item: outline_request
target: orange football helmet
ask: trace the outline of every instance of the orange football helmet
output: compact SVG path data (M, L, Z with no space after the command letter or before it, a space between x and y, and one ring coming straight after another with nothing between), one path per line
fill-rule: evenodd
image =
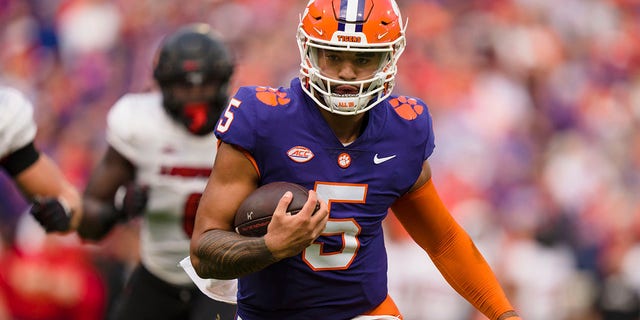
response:
M301 56L301 69L300 77L303 90L321 107L333 113L351 115L367 111L390 95L395 83L396 64L405 47L405 33L406 23L403 24L398 6L394 0L310 0L301 16L297 34L298 45ZM320 50L374 53L381 56L381 63L369 79L355 81L347 81L336 79L323 75L318 64L318 55ZM360 88L357 94L342 94L332 89L342 85L348 85Z

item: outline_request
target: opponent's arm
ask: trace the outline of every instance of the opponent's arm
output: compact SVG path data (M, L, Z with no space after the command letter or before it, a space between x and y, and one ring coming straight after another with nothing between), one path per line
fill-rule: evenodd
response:
M46 154L37 152L31 143L30 144L8 157L5 161L10 162L14 158L20 160L30 158L34 160L32 164L16 173L14 178L17 184L24 193L30 198L37 202L32 212L34 216L43 226L48 231L71 231L76 229L83 214L80 195L76 188L68 181L59 168ZM37 208L47 209L46 215L38 215ZM26 155L31 153L31 157Z
M0 165L13 179L21 190L34 204L30 209L31 215L44 227L47 232L66 232L75 229L82 215L82 211L79 194L75 187L66 179L58 166L45 154L36 149L34 143L37 127L33 117L33 106L26 96L16 90L9 88L2 88L0 94L1 107L6 124L2 126L0 135L7 144L3 144L2 157L0 157Z
M87 186L83 195L84 216L77 231L82 238L93 240L100 240L112 229L115 224L133 217L141 213L146 205L147 199L147 188L132 184L135 178L136 170L133 164L113 148L109 147L101 161L92 173ZM114 199L118 190L122 186L126 186L126 192L119 208L115 206Z
M241 203L257 186L259 177L250 155L235 147L222 142L219 147L211 175L199 204L191 244L191 261L198 275L203 278L230 279L258 271L281 259L297 254L310 244L321 232L328 217L326 203L321 202L321 209L311 216L317 199L315 192L310 191L309 198L303 209L295 216L287 216L285 212L291 200L290 192L282 197L273 216L266 235L262 237L245 237L233 232L233 224L235 213Z
M492 270L474 244L472 240L451 215L441 200L432 182L429 164L425 161L422 173L416 184L409 193L397 200L392 209L398 219L411 236L429 255L438 269L450 285L476 308L490 319L507 320L520 319L508 300Z

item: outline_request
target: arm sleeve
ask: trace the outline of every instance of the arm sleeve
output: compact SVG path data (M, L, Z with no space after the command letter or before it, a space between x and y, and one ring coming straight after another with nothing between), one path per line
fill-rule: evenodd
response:
M215 133L216 137L221 141L239 147L249 154L254 154L254 150L256 145L256 132L260 126L255 125L257 115L260 111L258 107L260 104L255 97L255 87L240 87L232 99L235 103L231 103L225 112L220 118Z
M32 142L19 149L8 155L0 161L0 166L4 167L9 175L13 177L17 176L19 174L32 165L38 160L40 155L34 146L33 142Z
M492 270L469 236L454 219L443 204L430 179L425 185L414 191L401 197L391 208L403 226L411 236L428 254L445 279L454 289L477 309L490 319L497 319L505 313L513 309Z

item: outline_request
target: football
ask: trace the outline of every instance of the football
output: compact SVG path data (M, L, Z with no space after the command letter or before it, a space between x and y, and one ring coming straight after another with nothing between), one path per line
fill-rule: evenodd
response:
M273 212L276 208L279 201L286 191L291 191L294 197L288 207L287 211L293 215L297 213L301 210L308 198L308 193L307 189L300 185L288 182L273 182L264 185L253 191L241 204L236 213L234 224L235 230L238 234L256 237L263 236L267 231L267 227L271 220ZM319 203L317 203L315 210L319 209Z

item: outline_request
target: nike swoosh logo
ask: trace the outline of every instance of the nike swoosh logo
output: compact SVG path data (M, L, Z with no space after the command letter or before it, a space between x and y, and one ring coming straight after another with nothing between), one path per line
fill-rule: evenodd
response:
M313 28L321 37L323 34L323 30L316 27L313 27Z
M379 154L375 154L373 161L375 165L380 164L387 161L392 159L396 157L396 155L393 155L386 157L379 158L378 155Z
M389 33L387 32L383 32L385 33L379 34L377 35L377 39L379 40L381 39Z

